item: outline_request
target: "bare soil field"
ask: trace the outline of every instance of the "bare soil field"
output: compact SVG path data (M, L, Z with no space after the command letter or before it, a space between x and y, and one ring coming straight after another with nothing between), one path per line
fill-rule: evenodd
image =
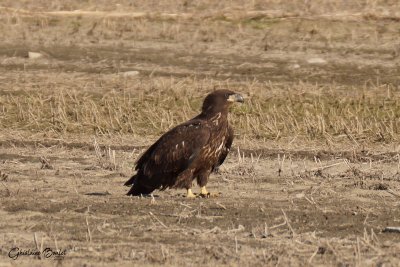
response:
M399 38L400 4L396 1L241 1L148 1L140 5L131 1L10 1L4 0L0 7L0 197L0 266L177 266L400 266L400 233L387 231L387 227L400 227L400 60L400 43ZM230 121L236 131L233 149L218 173L211 176L208 189L219 197L186 199L184 190L157 191L150 197L128 197L123 183L132 175L135 159L166 130L198 114L204 95L216 88L229 88L245 95L245 103L231 108Z

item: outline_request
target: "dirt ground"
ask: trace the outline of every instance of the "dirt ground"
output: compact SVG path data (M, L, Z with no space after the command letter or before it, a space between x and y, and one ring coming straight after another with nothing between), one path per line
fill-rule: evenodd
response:
M400 233L384 231L388 227L400 227L400 111L397 98L400 94L399 39L400 5L395 1L357 1L356 5L341 1L239 1L161 1L159 6L150 0L141 6L127 1L89 1L64 2L28 1L1 1L0 13L0 83L0 266L161 266L400 266ZM211 175L208 190L220 194L214 198L187 200L183 190L156 191L152 197L128 197L123 183L132 175L135 159L164 131L196 114L207 91L227 86L246 95L246 104L234 108L230 118L237 134L231 153L218 174ZM38 255L16 255L17 247L21 252L52 251ZM39 58L29 57L29 52L41 53Z

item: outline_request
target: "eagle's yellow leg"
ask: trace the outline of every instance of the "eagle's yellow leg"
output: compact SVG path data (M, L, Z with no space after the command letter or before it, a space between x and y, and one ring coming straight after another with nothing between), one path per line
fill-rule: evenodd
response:
M185 197L190 198L196 198L196 197L193 193L191 189L187 189L187 196Z

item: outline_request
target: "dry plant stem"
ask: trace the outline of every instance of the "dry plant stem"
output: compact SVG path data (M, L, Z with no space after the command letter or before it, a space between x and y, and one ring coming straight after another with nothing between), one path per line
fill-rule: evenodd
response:
M234 241L235 239L235 252L238 253L238 243L236 235Z
M92 236L89 224L88 217L85 217L87 229L88 242L91 243L92 241Z
M38 254L39 259L42 259L42 251L41 247L43 244L43 242L42 242L40 247L39 245L39 241L38 243L36 232L34 234L34 241L36 248L36 250L40 252L39 256ZM43 237L42 240L43 241Z
M311 256L308 261L308 262L310 265L313 259L317 254L319 249L319 247L317 247L313 254Z
M286 214L283 209L280 210L282 211L285 221L285 222L289 229L291 233L292 238L293 238L295 237L295 233Z
M168 226L167 226L159 219L151 212L148 213L152 216L150 217L152 217L158 222L165 228L168 228Z
M397 193L393 191L393 190L389 188L389 189L386 190L387 192L395 196L400 198L400 194Z
M333 167L340 165L344 163L344 161L342 161L340 162L327 165L314 168L309 171L315 171L327 169Z
M223 209L226 210L227 208L223 205L217 202L216 205L217 205Z

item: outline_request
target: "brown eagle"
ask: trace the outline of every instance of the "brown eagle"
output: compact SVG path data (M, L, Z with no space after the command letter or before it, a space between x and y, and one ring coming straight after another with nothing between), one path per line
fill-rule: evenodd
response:
M134 195L149 194L156 189L164 190L167 188L183 188L187 189L187 197L191 198L195 197L191 190L193 180L196 179L198 184L201 188L201 195L205 197L209 195L205 187L211 172L215 171L224 161L231 147L234 135L233 130L228 124L228 112L229 108L233 102L244 102L243 97L241 95L229 90L217 90L207 95L203 103L201 113L192 119L173 128L163 135L152 145L143 154L137 161L135 169L138 172L124 184L131 187L127 195Z

